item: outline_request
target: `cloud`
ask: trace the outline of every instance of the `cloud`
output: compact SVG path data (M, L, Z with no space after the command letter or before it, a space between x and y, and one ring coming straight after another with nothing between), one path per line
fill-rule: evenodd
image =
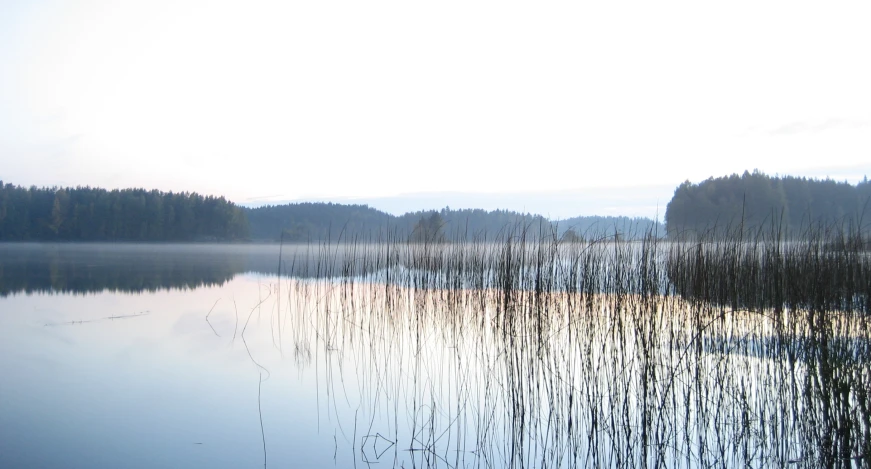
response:
M831 118L821 123L811 123L799 121L787 124L768 131L768 135L777 136L782 136L813 133L818 133L834 129L856 129L866 127L871 123L863 120L836 118Z

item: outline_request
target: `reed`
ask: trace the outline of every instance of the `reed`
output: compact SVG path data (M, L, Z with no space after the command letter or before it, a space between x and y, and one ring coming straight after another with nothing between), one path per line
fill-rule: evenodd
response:
M867 467L871 464L871 409L867 398L871 383L871 259L857 227L810 226L798 239L787 239L775 225L748 236L740 226L726 236L664 241L655 232L637 233L632 242L611 233L583 233L584 242L560 240L552 226L516 225L469 243L467 233L456 233L446 242L411 242L390 232L312 245L298 258L280 260L281 305L276 323L289 327L298 366L318 366L319 388L329 415L354 415L354 421L335 424L355 429L351 449L368 463L391 459L394 466L451 467ZM383 451L368 447L383 442Z

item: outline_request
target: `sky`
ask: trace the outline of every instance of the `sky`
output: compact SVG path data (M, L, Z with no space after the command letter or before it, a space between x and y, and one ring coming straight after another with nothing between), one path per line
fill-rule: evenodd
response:
M509 208L565 217L596 214L661 217L677 184L756 169L767 173L857 181L871 172L871 5L868 1L593 2L581 1L245 1L0 0L0 180L18 185L59 186L140 187L223 195L240 204L306 200L366 203L393 212L431 208Z

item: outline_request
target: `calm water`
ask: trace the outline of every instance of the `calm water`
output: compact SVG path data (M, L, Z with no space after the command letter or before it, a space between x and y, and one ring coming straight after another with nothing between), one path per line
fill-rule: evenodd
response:
M263 467L604 467L724 467L765 466L814 467L820 443L833 445L817 428L853 425L860 435L842 443L845 467L862 467L862 409L868 399L856 391L869 377L867 320L842 319L828 334L835 338L826 349L827 366L855 381L815 386L817 337L806 331L798 311L786 323L767 316L691 303L667 293L666 269L652 270L640 249L566 247L567 251L528 250L518 257L516 247L495 245L427 248L392 246L78 245L0 244L0 467L42 468Z
M267 435L268 454L274 467L300 465L312 467L333 462L333 432L323 416L319 431L314 367L299 368L265 337L276 310L275 295L268 299L276 277L245 272L258 268L257 262L277 263L277 247L7 245L0 248L0 366L0 467L80 468L111 467L263 467L263 434ZM254 365L239 336L235 303L242 321L256 304L246 336L252 354L271 372L259 395L264 418L262 434L258 409L259 368ZM350 461L349 453L335 456L344 463ZM210 325L204 319L211 308Z
M381 462L391 466L414 460L421 448L457 444L457 436L427 424L445 419L431 409L436 394L441 404L452 400L439 389L455 383L435 370L401 368L414 354L426 353L426 364L448 363L439 343L410 345L384 329L364 338L349 333L344 337L333 321L318 317L317 312L342 303L329 281L277 278L279 248L286 264L304 277L318 274L318 252L310 247L190 245L60 244L0 244L0 420L0 467L45 468L264 467L352 467ZM400 436L412 444L397 446ZM333 252L331 265L343 256ZM370 284L359 287L383 290ZM357 317L356 328L366 322Z

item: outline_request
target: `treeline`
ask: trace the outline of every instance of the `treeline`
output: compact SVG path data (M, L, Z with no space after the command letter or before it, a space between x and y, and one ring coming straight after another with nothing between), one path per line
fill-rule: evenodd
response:
M652 219L641 217L611 216L581 216L559 221L559 231L562 237L568 230L586 238L597 235L612 235L616 233L626 239L640 239L645 237L648 232L657 237L664 237L666 233L664 225Z
M765 227L775 226L788 236L799 236L804 230L818 225L838 226L842 224L868 224L871 220L871 186L866 178L856 185L832 180L818 180L788 176L782 177L771 177L758 171L750 172L745 171L743 175L734 174L726 177L710 178L698 184L685 182L677 188L666 210L666 227L670 237L686 234L717 234L742 228L749 232Z
M362 237L376 236L380 232L386 230L393 220L394 216L363 205L350 205L327 203L299 203L293 204L260 207L245 210L249 222L251 239L275 241L280 240L283 231L285 241L299 241L347 238L351 235Z
M288 242L303 242L319 240L373 240L390 236L396 239L409 239L415 241L432 241L455 240L480 241L493 240L507 229L513 229L518 226L527 227L531 236L556 234L561 237L571 230L572 237L585 238L616 234L627 239L642 237L647 230L664 234L664 229L652 220L644 218L612 217L578 217L561 221L552 221L540 215L504 210L461 209L457 210L449 209L411 212L398 216L383 212L365 205L346 205L327 203L299 203L247 209L251 238L255 240L277 241L282 238Z
M452 210L447 207L439 211L423 211L408 213L399 217L403 225L413 229L409 235L412 239L442 239L493 240L507 230L513 230L517 227L525 227L531 237L555 235L561 239L584 240L615 236L625 239L641 239L649 232L659 236L665 236L664 227L649 218L617 216L582 216L561 220L550 220L540 215L503 210L486 211L481 209ZM433 233L435 227L442 227L438 234Z
M25 188L0 182L0 240L7 241L226 241L248 239L248 224L243 209L221 197L205 196L195 193L150 191L142 189L109 190L86 187L64 188Z
M278 240L283 236L284 241L303 242L314 240L364 239L373 240L389 236L403 239L411 237L422 240L436 234L430 231L438 231L438 237L455 239L460 232L463 238L485 238L488 233L493 234L512 223L534 221L534 216L505 211L463 210L419 211L397 216L380 211L366 205L348 205L328 203L293 203L247 209L251 238L258 240Z
M643 236L646 232L664 233L663 227L651 219L620 217L577 217L560 221L552 221L540 215L505 210L449 209L412 212L397 216L367 206L326 203L301 203L253 208L241 208L223 198L183 192L176 193L141 189L108 190L88 187L62 188L26 188L0 182L0 241L276 241L295 242L352 240L373 241L387 238L420 241L447 241L451 240L486 241L495 239L509 229L515 232L522 227L530 238L555 235L572 241L610 236L633 239Z

